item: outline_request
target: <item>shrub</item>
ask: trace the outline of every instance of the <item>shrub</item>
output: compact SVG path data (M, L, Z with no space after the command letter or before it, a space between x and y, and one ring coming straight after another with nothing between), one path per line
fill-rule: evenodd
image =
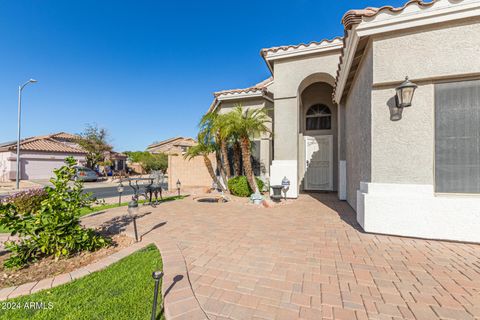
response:
M12 230L11 235L18 234L21 238L20 242L6 242L4 247L13 254L4 262L5 268L16 268L25 266L41 257L53 255L57 259L63 256L68 256L74 253L87 250L92 251L107 245L110 241L97 234L91 229L85 229L79 223L80 212L82 208L89 207L92 202L90 195L83 193L83 182L76 181L73 186L69 184L75 173L75 160L70 157L65 160L66 165L54 171L56 177L50 180L54 187L45 187L46 198L42 201L38 210L21 214L14 202L8 202L0 203L0 224Z
M47 198L47 192L42 188L38 188L19 192L7 197L2 201L5 203L11 203L17 210L18 214L23 215L31 213L36 213L41 207L41 202Z
M242 197L246 197L250 196L253 192L249 185L246 177L244 176L238 176L228 180L228 187L230 191L233 195ZM259 190L263 190L264 184L262 180L256 177L256 180Z

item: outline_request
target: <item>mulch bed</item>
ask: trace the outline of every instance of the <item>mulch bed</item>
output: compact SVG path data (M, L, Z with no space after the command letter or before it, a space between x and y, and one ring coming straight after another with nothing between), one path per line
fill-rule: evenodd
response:
M48 257L40 260L23 269L17 270L9 270L4 268L3 263L11 254L4 252L0 252L0 288L15 286L35 281L39 281L51 277L70 272L99 260L131 245L134 241L133 239L124 235L118 234L111 236L112 245L108 247L100 249L94 252L85 252L77 254L68 258L63 258L55 261L54 257Z

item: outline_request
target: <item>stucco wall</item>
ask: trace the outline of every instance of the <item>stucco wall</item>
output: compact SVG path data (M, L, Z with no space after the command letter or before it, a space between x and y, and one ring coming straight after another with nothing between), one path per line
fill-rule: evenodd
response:
M302 81L313 74L322 73L325 75L322 80L320 76L312 82L324 81L332 85L337 71L338 61L339 63L340 50L336 50L314 56L301 57L286 59L275 61L274 68L275 90L275 99L298 96L299 88Z
M347 202L354 208L356 208L356 201L357 191L360 187L360 182L369 182L371 178L371 124L372 78L373 56L372 49L368 46L349 93L345 101L345 127L346 143L345 147L346 159L347 181Z
M212 179L204 163L204 159L200 156L189 160L184 159L182 155L168 155L168 186L170 190L175 190L177 180L180 180L182 187L188 188L189 187L201 187L210 188L212 185ZM215 171L216 166L215 157L213 154L209 156Z
M397 110L394 99L395 93L394 88L372 90L372 98L372 182L393 183L428 184L433 184L434 140L434 84L426 84L419 86L415 93L412 107ZM395 122L390 119L391 113L396 114L399 110L402 111L401 119Z
M373 82L377 84L400 81L407 75L412 79L424 79L446 77L454 75L480 73L480 61L479 57L480 47L478 37L480 33L480 23L467 22L460 24L438 25L433 27L421 29L417 28L412 31L405 32L395 35L389 34L376 38L373 44L375 64Z
M480 24L461 23L433 27L392 35L385 36L373 39L374 67L373 73L374 89L372 94L372 182L420 184L434 184L434 82L448 78L459 79L470 74L480 74L480 45L478 39ZM412 102L412 106L403 110L401 120L391 121L390 116L392 111L397 112L394 99L395 92L394 87L407 76L419 85ZM396 84L385 86L381 84L395 82ZM407 49L399 50L400 46Z

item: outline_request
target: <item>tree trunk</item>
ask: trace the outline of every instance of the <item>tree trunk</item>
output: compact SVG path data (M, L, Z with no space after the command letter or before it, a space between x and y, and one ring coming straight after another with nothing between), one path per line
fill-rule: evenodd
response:
M205 165L213 181L219 186L223 189L223 186L218 179L213 168L213 166L209 157L207 156L209 155L203 155Z
M234 169L235 173L234 171L235 176L240 176L242 175L241 160L241 156L242 156L240 143L237 141L236 140L233 146L233 153Z
M242 137L241 140L242 159L243 161L244 171L248 182L251 188L254 192L254 193L258 193L259 192L257 184L255 179L254 174L252 167L250 149L250 141L248 137Z
M228 193L228 181L226 177L225 171L222 165L221 158L220 160L220 156L217 152L216 155L217 168L219 169L219 170L221 178L224 183L220 184L221 187L223 191L227 191Z
M221 140L220 142L222 158L222 163L225 170L226 177L229 178L231 177L231 173L229 160L228 155L228 149L227 144L225 140Z

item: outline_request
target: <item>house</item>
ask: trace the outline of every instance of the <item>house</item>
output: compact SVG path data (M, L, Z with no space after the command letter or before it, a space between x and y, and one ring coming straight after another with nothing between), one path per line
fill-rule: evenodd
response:
M259 152L268 171L270 184L280 184L285 176L292 182L286 195L295 199L300 192L323 191L335 192L356 211L358 224L367 232L436 239L480 242L480 58L480 0L437 0L429 2L414 0L397 9L389 6L348 11L343 17L344 35L330 40L262 49L261 54L274 79L246 89L217 92L209 111L227 112L233 103L240 103L245 107L266 108L271 116L274 134L272 141L261 139ZM407 75L415 87L397 92ZM402 98L412 98L410 107Z
M196 141L192 138L178 137L174 137L163 141L157 142L147 147L146 151L153 153L165 153L168 157L168 167L167 171L168 179L168 188L171 190L175 190L177 181L180 181L182 188L190 189L195 188L210 188L213 182L202 157L197 157L190 159L185 159L184 156L189 147L196 145ZM214 169L216 168L215 157L212 153L209 157Z
M80 164L84 164L86 152L79 147L76 143L78 136L63 132L54 134L27 138L20 142L20 164L21 180L48 179L52 177L54 169L61 167L64 163L65 158L70 156L77 160ZM17 141L0 144L0 181L15 180L17 170L16 159Z
M196 141L192 138L184 137L175 137L169 139L154 143L148 146L146 150L147 151L154 154L157 153L163 153L167 154L174 153L180 153L184 152L190 146L194 145Z
M105 161L110 161L111 163L111 168L113 171L120 172L125 172L126 170L127 155L113 151L108 151L104 153L105 157Z

